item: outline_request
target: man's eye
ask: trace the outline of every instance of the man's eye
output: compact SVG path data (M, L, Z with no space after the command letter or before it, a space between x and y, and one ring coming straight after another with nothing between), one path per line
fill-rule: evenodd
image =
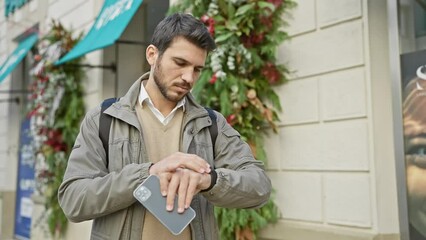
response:
M417 149L416 154L419 155L423 155L421 156L425 155L426 151L426 147L423 146L423 147Z
M407 154L412 155L418 155L422 156L426 155L426 146L422 145L417 145L419 146L414 146L411 148L407 150Z
M174 62L179 66L184 66L185 64L186 63L180 62Z

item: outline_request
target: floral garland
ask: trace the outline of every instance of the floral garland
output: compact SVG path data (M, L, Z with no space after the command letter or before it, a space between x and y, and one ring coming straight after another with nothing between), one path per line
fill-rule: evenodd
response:
M31 135L33 139L33 145L36 162L35 163L36 192L40 195L44 196L46 200L45 204L49 229L52 236L58 236L64 232L67 224L67 220L57 200L57 192L66 168L68 156L78 133L80 122L85 113L81 81L83 74L80 68L70 68L68 63L57 67L53 65L63 54L67 52L77 43L78 39L72 38L71 32L65 30L60 23L53 22L51 31L37 44L34 60L34 67L29 71L33 82L29 85L28 106L28 116L31 120ZM76 59L71 64L77 64L82 59Z
M264 134L258 134L269 128L277 130L275 122L279 121L277 111L281 110L279 98L272 87L284 83L288 72L285 66L277 63L276 55L278 47L288 36L281 28L286 24L282 15L296 4L290 0L179 0L177 4L171 8L170 12L189 12L204 22L210 32L215 39L218 48L208 56L206 66L192 92L202 104L213 108L221 112L226 117L228 122L241 133L242 138L248 142L256 158L266 161L266 154L263 144ZM278 218L278 209L271 199L263 208L252 210L215 208L215 213L218 220L222 239L254 239L259 229L271 222L275 222Z

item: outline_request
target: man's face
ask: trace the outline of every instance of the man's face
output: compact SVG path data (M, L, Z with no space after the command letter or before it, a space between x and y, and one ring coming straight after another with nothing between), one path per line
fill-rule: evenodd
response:
M177 37L163 53L160 57L158 50L154 55L153 64L150 62L153 73L153 78L156 85L162 96L168 101L173 102L177 102L183 98L192 88L199 77L201 71L204 66L207 55L207 51L196 46L182 37Z

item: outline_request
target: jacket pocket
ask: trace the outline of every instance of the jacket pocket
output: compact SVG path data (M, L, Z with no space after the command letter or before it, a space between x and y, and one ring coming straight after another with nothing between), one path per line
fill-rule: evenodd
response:
M127 140L122 140L124 141L119 141L112 144L111 143L110 147L109 168L110 172L115 171L120 171L125 166L132 163L136 163L136 158L139 154L139 146L138 142L134 142L132 143Z
M195 154L200 157L207 161L209 164L213 165L213 161L214 151L213 147L206 139L205 135L202 136L196 136L192 141L189 147L188 152L189 153Z
M229 128L224 131L223 132L224 135L229 138L236 136L240 137L240 136L239 132L232 128Z
M109 165L109 171L112 172L120 171L123 167L123 141L119 141L121 142L116 142L110 145L109 148L110 153L108 167Z
M128 209L123 209L105 216L97 218L93 220L91 236L91 240L102 240L106 239L107 240L111 239L112 240L124 239L120 236L124 235L128 236L128 232L123 234L125 222L128 213Z

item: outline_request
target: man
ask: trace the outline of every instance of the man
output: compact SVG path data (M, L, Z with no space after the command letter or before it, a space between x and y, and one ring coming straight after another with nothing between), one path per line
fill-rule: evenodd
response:
M251 208L260 207L268 201L271 190L270 180L265 174L262 163L254 159L248 145L240 139L239 133L230 126L222 115L216 112L218 132L216 142L212 143L209 128L213 123L205 108L196 103L190 92L204 66L207 54L216 47L214 41L203 24L189 14L174 14L161 21L155 29L151 43L146 50L146 58L152 70L136 81L125 96L104 111L113 118L109 138L109 153L106 153L98 136L99 128L100 107L88 112L83 122L70 157L64 179L59 190L59 203L69 219L76 222L94 219L90 239L219 239L218 230L213 211L213 205L234 208ZM178 211L182 212L190 206L196 211L196 217L186 229L178 236L171 235L132 195L135 188L139 185L151 174L157 175L161 182L161 193L168 199L165 208L170 212L173 208L173 198L178 194ZM110 155L107 165L106 154Z
M423 79L416 77L408 82L404 90L403 113L404 117L403 119L405 146L405 158L406 174L407 194L409 221L410 239L415 240L426 240L426 210L425 206L426 196L426 113L426 94L425 90L426 85Z

